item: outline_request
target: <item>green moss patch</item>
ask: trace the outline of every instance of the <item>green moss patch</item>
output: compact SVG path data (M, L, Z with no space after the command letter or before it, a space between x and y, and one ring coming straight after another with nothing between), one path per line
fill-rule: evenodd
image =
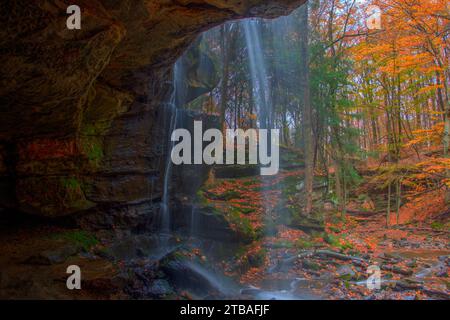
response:
M232 211L225 217L230 224L231 227L237 231L245 242L250 242L256 240L262 236L262 230L258 230L253 227L249 218L243 216L237 211L230 210Z
M57 234L52 237L55 239L60 239L65 240L84 249L85 251L89 251L91 248L99 243L98 239L92 234L86 231L80 230L72 230L74 231L69 231Z

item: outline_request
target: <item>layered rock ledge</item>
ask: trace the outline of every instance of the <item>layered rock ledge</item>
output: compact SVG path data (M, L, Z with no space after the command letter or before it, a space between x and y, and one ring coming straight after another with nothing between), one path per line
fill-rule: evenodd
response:
M162 142L167 140L165 102L171 90L171 69L175 61L202 31L229 20L258 16L271 18L288 13L306 0L193 0L125 0L121 1L101 0L85 0L71 1L49 0L35 1L21 0L17 1L3 1L0 5L0 28L2 72L0 90L0 206L46 217L58 217L80 212L116 212L120 219L133 219L155 210L153 205L161 195L161 181L166 151ZM78 4L82 11L82 30L67 30L66 25L66 8L71 4Z

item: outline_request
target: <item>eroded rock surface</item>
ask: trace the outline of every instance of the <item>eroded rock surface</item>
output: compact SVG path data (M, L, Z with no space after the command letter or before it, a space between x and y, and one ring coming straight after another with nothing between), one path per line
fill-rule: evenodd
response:
M62 216L82 211L122 212L124 207L131 212L146 213L155 211L151 201L160 197L165 150L161 141L166 141L166 119L164 107L171 90L171 68L175 61L199 33L225 21L254 16L273 17L288 13L306 1L302 0L220 0L196 1L126 0L122 1L98 0L63 1L57 0L21 1L3 1L0 5L0 56L2 63L2 73L0 85L0 206L49 217ZM82 29L74 31L66 29L66 9L69 4L78 4L82 10Z

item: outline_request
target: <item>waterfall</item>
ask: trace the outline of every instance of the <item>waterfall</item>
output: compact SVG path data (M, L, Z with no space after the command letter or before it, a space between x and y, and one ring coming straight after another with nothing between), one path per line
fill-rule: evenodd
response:
M259 115L259 124L261 128L268 128L272 125L271 116L270 86L268 80L266 62L263 54L263 50L261 42L261 35L260 26L257 20L245 20L243 23L248 54L251 78L253 89L253 96Z
M272 108L270 86L267 70L267 64L265 60L264 53L261 41L262 38L259 20L245 20L243 23L249 63L251 79L253 87L253 98L259 118L259 128L268 129L272 128L271 113L272 115L271 108ZM265 204L266 213L268 211L269 205L266 196L266 188L262 188L261 190ZM262 182L267 181L267 177L261 175ZM270 143L270 139L268 136L268 140Z
M172 132L176 129L178 117L177 98L179 93L178 91L180 78L180 64L177 62L174 67L173 76L173 85L171 97L167 106L168 108L167 113L170 114L168 137L167 146L168 144L163 184L163 192L161 206L161 218L160 231L162 235L168 236L171 232L171 216L169 203L170 201L170 184L172 176L172 166L171 153L174 143L171 139Z

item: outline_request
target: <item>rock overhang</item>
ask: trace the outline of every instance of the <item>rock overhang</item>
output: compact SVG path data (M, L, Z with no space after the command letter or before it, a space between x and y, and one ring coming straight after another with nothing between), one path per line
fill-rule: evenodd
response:
M150 183L164 170L159 164L164 156L156 145L165 139L161 118L162 106L170 91L171 68L176 60L201 32L227 21L249 17L272 18L289 13L307 0L214 0L198 1L126 0L122 1L94 0L63 1L47 0L37 2L23 0L3 3L0 12L2 73L0 91L0 191L0 206L9 207L30 213L47 216L61 216L95 208L98 203L140 203L159 189L144 185L130 191L130 186ZM82 12L82 30L66 30L66 7L71 4L79 5Z

